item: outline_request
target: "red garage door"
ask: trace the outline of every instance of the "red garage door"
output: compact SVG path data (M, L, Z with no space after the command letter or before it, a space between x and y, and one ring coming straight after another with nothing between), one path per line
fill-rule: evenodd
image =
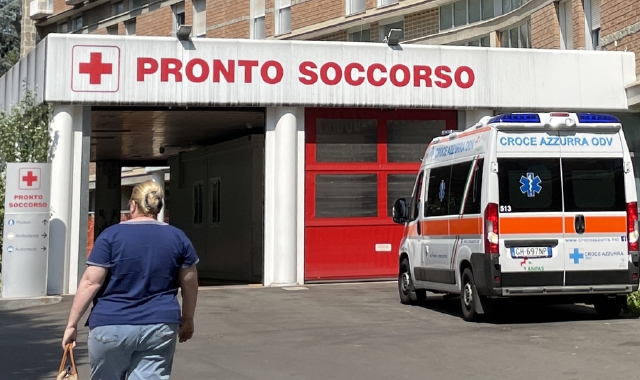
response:
M401 197L410 197L422 155L432 138L441 135L444 129L456 129L456 111L350 109L307 109L305 116L306 129L305 228L305 280L310 281L319 280L389 278L397 275L397 251L403 228L392 223L391 208L395 199Z

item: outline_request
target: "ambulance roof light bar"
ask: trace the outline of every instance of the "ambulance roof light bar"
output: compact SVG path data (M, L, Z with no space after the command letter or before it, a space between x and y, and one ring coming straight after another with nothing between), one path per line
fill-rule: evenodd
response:
M519 114L505 114L496 116L492 118L488 121L488 124L499 123L541 123L539 115L534 113L523 113Z
M577 115L580 123L620 123L620 120L616 117L612 115L600 114L581 113Z

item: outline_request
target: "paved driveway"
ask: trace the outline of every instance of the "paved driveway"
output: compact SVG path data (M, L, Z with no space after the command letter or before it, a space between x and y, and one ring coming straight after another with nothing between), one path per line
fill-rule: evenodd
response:
M269 288L227 287L201 289L196 323L196 336L192 341L179 345L174 366L174 379L284 380L289 379L484 379L626 379L638 377L638 363L640 352L640 320L627 318L605 321L598 320L592 308L578 305L537 308L519 308L510 315L490 323L467 323L461 319L458 300L433 296L425 308L399 305L394 282L313 286L299 290ZM66 298L61 304L10 312L0 312L0 380L52 379L60 357L59 341L71 300ZM78 351L81 379L88 380L86 345L86 329L82 329Z

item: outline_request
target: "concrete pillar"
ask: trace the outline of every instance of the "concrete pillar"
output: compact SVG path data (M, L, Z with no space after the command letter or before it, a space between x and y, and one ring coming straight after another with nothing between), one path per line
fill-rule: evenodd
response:
M121 166L120 162L96 162L95 199L95 215L94 238L98 237L100 233L110 226L120 222L121 208Z
M75 294L79 282L85 270L85 266L87 254L89 198L90 137L91 131L91 107L82 107L82 121L74 124L74 154L73 169L71 221L70 237L68 283L67 293Z
M151 174L153 181L159 184L164 194L165 190L165 174L164 169L159 169L147 168L147 172ZM164 205L157 217L157 220L163 222L165 221L166 195L163 200Z
M90 119L90 109L85 107L65 105L55 105L51 125L53 141L51 158L52 170L51 196L50 247L48 265L47 294L60 294L75 290L80 269L80 241L82 212L84 207L85 218L88 211L88 201L81 202L84 193L88 199L88 193L82 192L82 182L83 178L88 182L89 139Z
M291 107L267 108L265 152L265 252L264 285L269 286L280 286L301 283L300 266L298 262L301 254L298 243L300 231L300 203L301 191L300 186L299 133L304 130L304 109Z

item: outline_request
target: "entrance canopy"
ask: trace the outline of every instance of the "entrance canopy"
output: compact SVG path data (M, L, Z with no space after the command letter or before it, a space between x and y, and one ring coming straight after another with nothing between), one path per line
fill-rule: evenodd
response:
M97 105L264 106L314 106L471 109L627 110L625 87L635 81L634 53L412 45L390 46L379 43L197 39L186 41L163 37L111 36L51 34L0 81L0 102L5 106L18 100L23 90L23 79L45 102Z

